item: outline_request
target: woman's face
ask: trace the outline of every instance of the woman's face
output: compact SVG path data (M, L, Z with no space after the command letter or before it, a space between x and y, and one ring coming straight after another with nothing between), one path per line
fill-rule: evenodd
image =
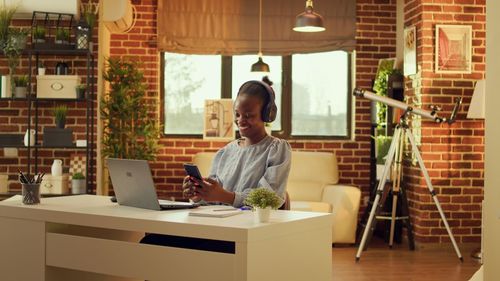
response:
M234 108L235 122L239 129L240 135L248 138L261 136L264 131L265 134L265 124L262 120L261 113L263 102L259 97L251 95L244 94L240 94L235 102Z

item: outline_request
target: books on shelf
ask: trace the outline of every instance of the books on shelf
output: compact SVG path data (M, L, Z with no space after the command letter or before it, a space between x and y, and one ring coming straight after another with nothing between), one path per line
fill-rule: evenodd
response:
M202 207L195 210L193 210L189 212L189 216L210 217L215 217L222 218L236 215L242 213L242 210L235 208L234 208L227 206L218 206L216 207Z

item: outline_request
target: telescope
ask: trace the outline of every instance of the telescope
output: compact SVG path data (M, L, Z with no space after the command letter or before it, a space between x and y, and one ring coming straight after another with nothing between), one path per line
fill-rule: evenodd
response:
M423 117L431 119L437 123L448 122L446 123L451 124L455 122L456 116L458 109L462 102L462 98L460 97L455 98L455 104L451 114L449 118L439 117L436 112L440 110L439 106L431 106L431 111L426 110L419 108L415 108L403 102L387 97L378 95L372 92L358 88L353 89L353 95L357 97L363 97L374 101L383 103L392 107L398 108L403 110L407 113L412 113L417 114Z

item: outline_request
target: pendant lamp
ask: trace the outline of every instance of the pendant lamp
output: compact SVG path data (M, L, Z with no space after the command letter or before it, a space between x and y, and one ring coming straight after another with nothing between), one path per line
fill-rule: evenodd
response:
M306 5L305 12L299 14L296 18L296 22L295 26L292 30L299 32L320 32L326 30L323 24L323 20L322 16L318 14L313 11L313 0L307 0Z
M259 45L258 50L259 48L258 57L258 61L251 66L251 72L258 72L269 73L270 71L269 65L264 62L262 58L262 30L262 0L260 0L259 3Z

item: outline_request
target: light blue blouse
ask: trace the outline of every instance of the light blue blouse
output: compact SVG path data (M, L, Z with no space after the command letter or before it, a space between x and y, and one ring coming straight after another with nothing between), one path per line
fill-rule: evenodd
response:
M238 144L240 140L233 141L218 151L215 156L212 165L209 177L215 179L221 184L224 189L235 193L235 198L233 204L234 207L241 207L244 203L245 198L252 189L260 187L268 188L272 190L284 200L285 196L287 179L290 171L291 155L291 146L287 141L270 136L267 136L258 143L250 146L242 147Z

